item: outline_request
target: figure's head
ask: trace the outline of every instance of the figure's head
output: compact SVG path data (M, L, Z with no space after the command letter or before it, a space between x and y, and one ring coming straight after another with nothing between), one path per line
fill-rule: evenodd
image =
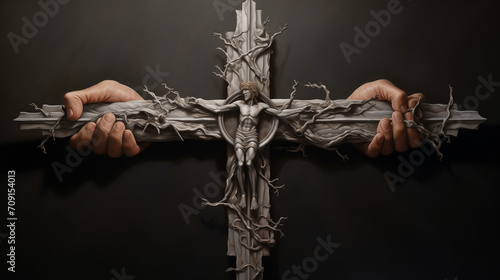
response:
M256 82L250 81L245 82L241 83L240 88L243 92L243 94L246 102L248 100L257 98L259 94L258 86Z

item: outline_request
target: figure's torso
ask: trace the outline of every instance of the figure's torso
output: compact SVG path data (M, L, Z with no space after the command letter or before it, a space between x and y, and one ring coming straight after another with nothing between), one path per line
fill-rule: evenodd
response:
M235 102L238 106L240 110L239 123L239 128L244 131L249 131L256 128L259 122L259 115L261 111L267 107L265 103L259 103L250 105L242 101L238 101L240 102Z

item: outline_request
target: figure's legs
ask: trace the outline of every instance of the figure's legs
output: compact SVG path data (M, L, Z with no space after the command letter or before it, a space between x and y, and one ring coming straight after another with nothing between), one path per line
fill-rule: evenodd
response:
M240 193L241 191L241 197L240 204L239 204L241 208L246 208L245 184L245 176L243 168L244 168L245 154L243 150L244 149L239 148L235 150L235 152L237 163L236 174L238 182Z
M251 147L247 150L246 157L246 162L248 173L249 178L251 186L252 193L251 210L256 210L258 207L258 205L256 197L257 193L256 189L257 175L256 170L253 164L253 161L255 157L256 153L255 148Z

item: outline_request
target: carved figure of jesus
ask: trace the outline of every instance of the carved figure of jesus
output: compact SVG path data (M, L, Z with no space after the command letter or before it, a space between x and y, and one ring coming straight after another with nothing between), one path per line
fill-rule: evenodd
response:
M234 148L236 159L236 176L241 194L239 206L242 208L247 208L245 184L247 177L250 184L252 195L250 208L255 211L258 207L257 198L257 173L254 164L254 160L259 148L259 140L257 127L259 123L259 115L263 111L273 116L281 118L286 118L291 117L309 108L308 106L303 108L279 110L272 108L266 103L258 101L259 92L257 83L252 81L242 82L240 86L244 100L237 100L232 103L219 106L214 106L206 103L203 99L197 98L188 98L188 102L194 105L198 105L211 112L218 114L237 109L239 109L239 122L234 139Z

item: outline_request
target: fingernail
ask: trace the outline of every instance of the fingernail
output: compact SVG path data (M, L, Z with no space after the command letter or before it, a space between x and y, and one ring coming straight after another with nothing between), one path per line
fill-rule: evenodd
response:
M115 123L113 127L114 129L114 130L118 131L123 129L124 128L124 124L122 122L119 122Z
M103 119L105 119L103 120L107 123L109 123L113 122L113 118L112 114L108 113L109 114L105 114Z
M67 118L71 118L74 114L73 110L70 108L68 108L67 111Z
M132 131L131 131L127 129L126 131L125 129L124 137L128 140L130 141L131 139L132 141L133 135Z
M406 113L408 110L408 108L406 104L402 104L404 105L401 105L400 110L401 108L401 112Z
M413 114L412 116L411 112L407 112L405 115L405 119L408 120L413 120Z
M397 112L397 111L393 113L393 116L394 120L398 121L398 122L403 120L402 115L402 113L401 112Z
M390 121L388 119L384 119L381 124L381 127L384 132L388 132L390 128Z
M91 133L92 133L94 129L90 126L92 125L86 125L85 128L86 132Z

